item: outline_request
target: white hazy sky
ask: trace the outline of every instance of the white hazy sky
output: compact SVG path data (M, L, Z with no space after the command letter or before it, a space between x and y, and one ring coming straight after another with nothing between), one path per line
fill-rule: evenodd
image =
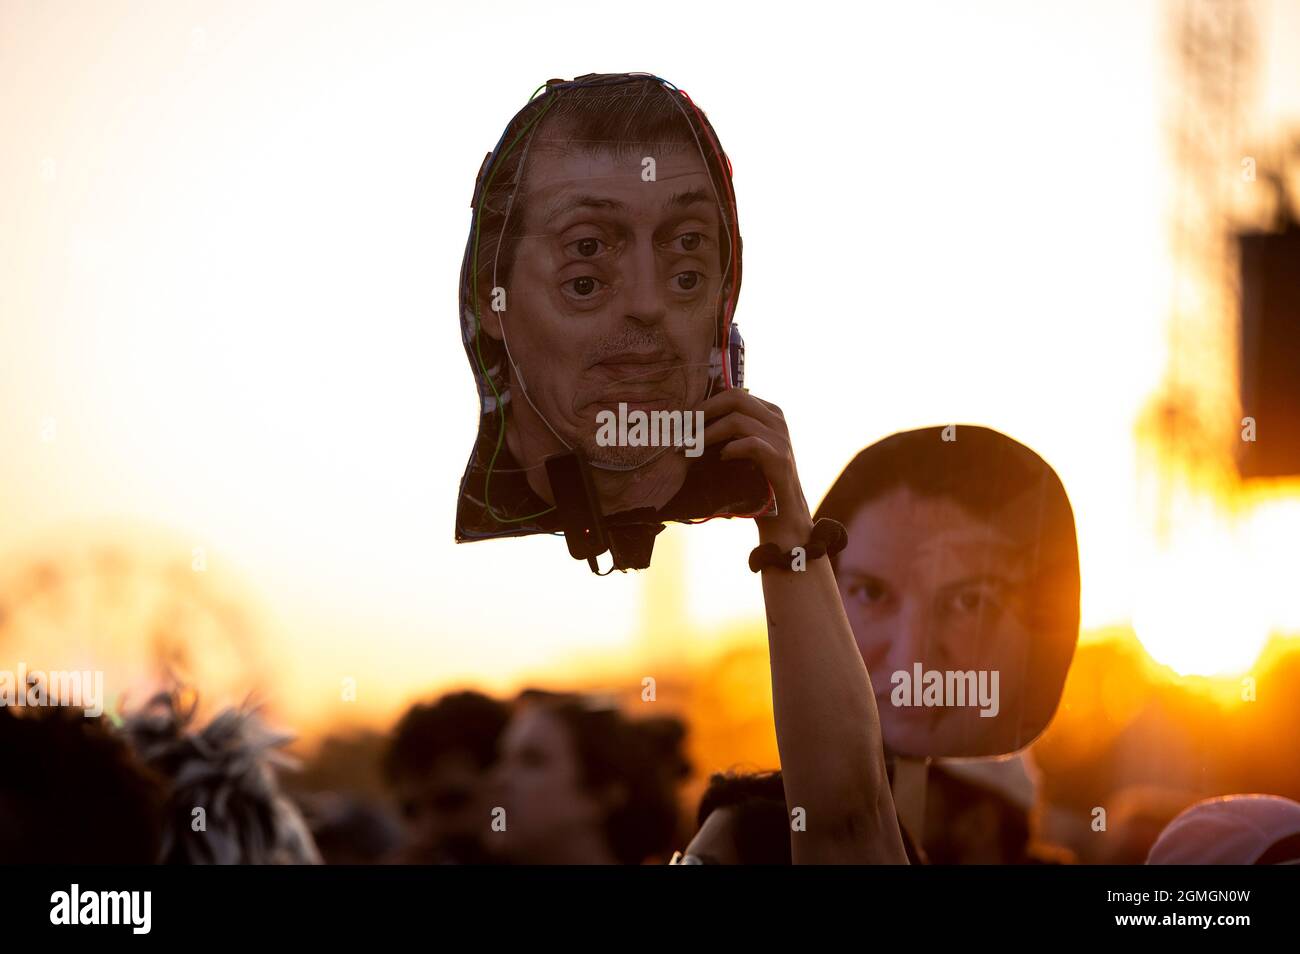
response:
M692 630L762 618L760 586L744 565L755 532L740 520L667 531L684 555L644 573L596 579L552 537L453 545L454 498L477 424L473 385L456 326L457 280L475 174L506 122L546 78L608 71L651 70L685 89L708 113L733 161L747 261L738 317L747 341L747 384L786 409L809 501L815 503L853 452L893 430L956 420L991 425L1029 443L1060 471L1079 516L1088 626L1128 619L1137 580L1134 420L1163 372L1166 291L1163 4L1130 2L533 4L109 2L0 2L0 554L16 559L45 541L104 521L166 529L183 553L203 545L213 567L239 577L264 607L289 665L285 685L306 712L348 673L401 697L446 680L497 680L591 646L615 651L636 639L646 575L685 573ZM1260 3L1259 113L1295 118L1297 3Z

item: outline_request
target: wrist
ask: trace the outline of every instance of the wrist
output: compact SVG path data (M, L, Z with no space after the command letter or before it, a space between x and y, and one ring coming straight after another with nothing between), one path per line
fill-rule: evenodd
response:
M796 515L780 514L776 516L756 519L760 544L773 543L783 550L789 550L797 546L803 546L809 541L813 528L813 521L810 515L805 511Z
M787 546L775 539L763 542L750 553L749 564L751 571L758 572L768 569L806 570L809 562L833 556L844 548L848 541L847 532L841 523L832 519L822 519L813 524L807 536L799 542ZM783 534L781 540L787 539Z

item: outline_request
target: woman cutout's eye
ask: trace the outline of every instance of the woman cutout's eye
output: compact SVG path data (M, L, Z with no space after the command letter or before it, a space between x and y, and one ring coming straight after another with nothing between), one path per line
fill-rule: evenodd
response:
M848 596L859 605L876 607L884 603L888 595L888 590L883 581L873 578L869 578L853 584L848 589Z
M601 239L593 237L584 237L569 243L565 248L571 250L575 256L587 258L594 257L602 251L605 244Z
M701 277L701 273L694 271L686 271L674 276L674 280L677 284L678 290L685 291L689 291L694 290L697 286Z
M593 295L604 284L595 278L590 276L582 276L563 283L562 287L570 289L574 296L580 298L587 298Z
M948 593L944 602L944 610L951 615L968 617L983 613L996 612L1000 607L999 587L990 583L981 583L961 587Z

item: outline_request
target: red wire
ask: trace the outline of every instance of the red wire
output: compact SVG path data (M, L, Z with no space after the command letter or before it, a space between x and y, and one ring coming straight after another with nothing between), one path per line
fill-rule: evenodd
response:
M677 88L679 92L695 112L699 120L699 127L705 134L706 139L714 150L716 159L727 166L728 178L725 184L728 191L728 200L732 214L731 225L731 254L732 274L738 276L740 272L739 253L738 218L734 190L731 180L734 172L729 156L723 151L703 113L684 90ZM722 329L721 353L724 376L728 389L734 387L730 362L729 335L739 282L734 285L735 290L727 302ZM730 513L718 514L696 521L682 521L691 524L707 522L720 517L729 518L754 518L763 516L775 507L775 493L769 481L768 486L768 500L763 509L755 513L741 514Z
M733 169L730 159L722 149L711 129L703 113L684 90L677 89L699 118L699 127L705 134L706 139L714 150L716 158L720 164L725 163L728 173L728 179L725 184L728 191L728 201L732 212L731 233L731 262L733 275L738 275L740 270L739 255L738 219L734 191L731 180ZM727 302L722 329L721 349L724 378L729 389L734 386L732 378L733 370L730 365L729 333L739 284Z

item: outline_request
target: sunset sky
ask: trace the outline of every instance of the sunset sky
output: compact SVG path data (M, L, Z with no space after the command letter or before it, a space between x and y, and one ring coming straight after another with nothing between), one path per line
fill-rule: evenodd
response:
M520 674L592 653L632 652L645 632L646 587L683 581L682 625L704 652L722 629L762 621L761 588L745 564L756 533L746 520L668 528L651 571L597 579L553 537L453 544L455 498L477 425L474 385L459 337L455 300L475 173L507 121L545 79L601 71L652 71L681 87L706 111L733 163L746 260L737 319L745 335L747 385L785 410L811 505L858 449L898 429L953 422L990 425L1030 445L1058 470L1075 508L1082 557L1085 629L1132 621L1156 660L1188 673L1243 670L1269 631L1300 630L1293 543L1300 524L1295 488L1270 488L1266 511L1192 504L1181 551L1161 557L1142 506L1137 423L1164 376L1170 294L1167 6L1129 2L857 4L851 20L832 5L705 4L574 4L560 16L545 5L498 1L493 27L484 31L482 8L421 3L0 2L0 576L43 549L86 538L168 540L184 563L202 547L211 573L248 598L272 647L282 707L307 718L325 713L348 675L375 711L438 685L462 682L504 687ZM1300 124L1300 2L1255 3L1258 40L1248 121L1262 131Z

